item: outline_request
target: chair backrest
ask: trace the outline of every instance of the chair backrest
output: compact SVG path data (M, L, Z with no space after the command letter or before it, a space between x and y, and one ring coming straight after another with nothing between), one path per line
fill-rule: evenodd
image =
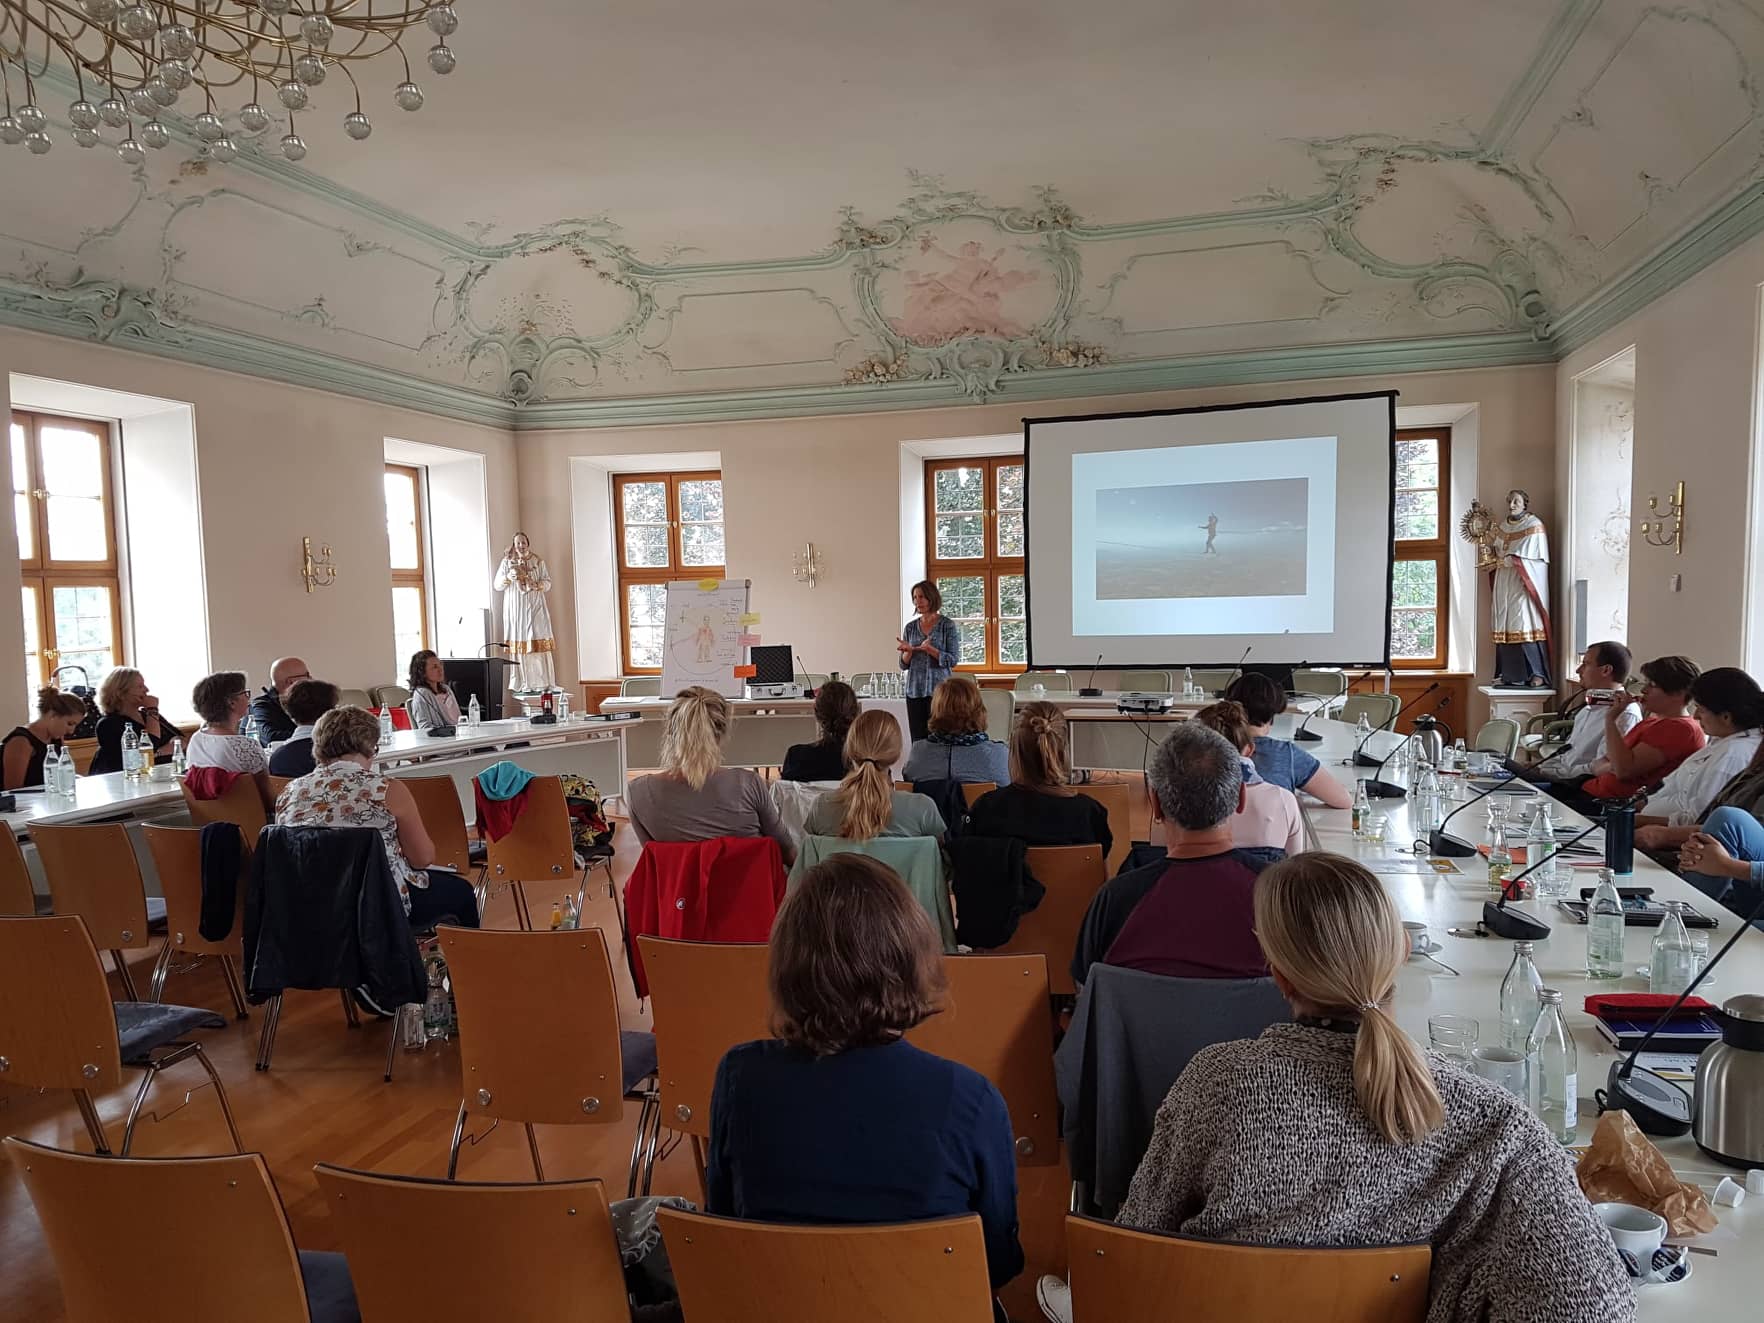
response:
M202 827L167 827L148 825L142 829L158 875L166 905L167 939L175 950L192 954L241 955L247 872L242 868L236 892L236 910L232 929L226 938L214 943L203 938L200 931L203 889L201 843ZM249 856L241 851L241 865Z
M1066 1224L1073 1318L1079 1321L1167 1318L1176 1300L1184 1323L1276 1323L1301 1318L1310 1323L1418 1323L1427 1313L1431 1252L1426 1244L1382 1247L1302 1249L1212 1241L1135 1230L1085 1217L1069 1216Z
M605 939L598 928L544 932L481 930L445 926L437 930L452 982L459 1022L459 1050L464 1094L470 1114L533 1123L598 1125L619 1122L624 1110L617 996Z
M240 777L217 799L201 800L194 797L188 786L179 783L192 822L199 825L217 821L231 822L238 826L244 837L247 850L254 849L259 836L269 819L254 777Z
M473 1323L488 1319L542 1319L552 1323L604 1323L629 1316L624 1276L604 1188L600 1179L528 1184L480 1184L372 1174L319 1163L314 1173L346 1254L363 1323ZM470 1266L468 1271L444 1271L443 1265Z
M95 1094L121 1082L120 1050L113 1004L98 953L80 917L71 915L0 918L0 1055L9 1061L5 1082L34 1088L83 1089Z
M257 1323L307 1323L310 1317L301 1272L287 1221L264 1159L256 1153L182 1158L88 1157L8 1137L3 1143L34 1204L59 1275L69 1323L180 1323L194 1319L249 1319Z
M1107 814L1111 838L1110 849L1104 863L1106 876L1113 877L1130 852L1133 838L1132 803L1137 787L1124 782L1093 782L1079 788L1079 793L1087 796L1103 806Z
M1509 718L1492 718L1479 729L1471 747L1476 750L1496 753L1505 758L1511 758L1518 746L1519 730L1517 722Z
M1207 695L1215 695L1220 693L1240 674L1236 668L1192 668L1192 676L1197 686Z
M1293 673L1293 688L1295 692L1318 695L1328 698L1339 697L1346 694L1348 681L1346 671L1330 669L1296 668Z
M1071 692L1074 688L1072 677L1067 671L1026 671L1014 681L1013 692L1020 694L1031 694L1038 683L1048 692Z
M657 676L639 676L622 678L620 689L621 697L648 697L659 696L661 692L661 678Z
M957 948L953 910L942 848L935 837L876 837L861 841L839 837L804 835L788 880L792 891L805 871L832 855L846 852L863 854L884 863L899 876L937 926L945 953L953 953Z
M989 1323L994 1318L983 1234L978 1216L896 1225L805 1226L739 1221L663 1207L657 1213L685 1316L694 1323L778 1323L782 1320L837 1320L841 1323L897 1323L901 1320L937 1319L941 1323Z
M344 688L339 690L339 706L356 706L371 709L376 706L369 693L365 689L353 688Z
M1174 690L1171 673L1165 670L1124 670L1114 676L1114 688L1124 692L1170 693Z
M716 1071L723 1054L739 1044L771 1037L767 945L688 942L638 935L637 940L648 982L660 1075L662 1120L670 1129L708 1139L710 1132L710 1105Z
M991 1081L1006 1101L1020 1166L1050 1166L1060 1162L1058 1108L1052 1059L1053 1041L1046 958L1038 955L958 955L944 957L949 993L944 1009L907 1033L908 1040L925 1051L968 1066Z
M997 789L996 783L986 782L987 783L971 782L961 784L960 789L967 807L971 808L983 795Z
M35 892L25 859L16 837L9 827L0 834L0 871L0 915L34 915L36 911Z
M847 677L847 683L851 686L855 693L861 694L864 689L874 684L876 672L857 672Z
M1065 847L1038 847L1025 852L1029 872L1047 889L1039 906L1021 917L1011 941L992 954L1039 954L1046 957L1049 989L1055 995L1071 995L1076 990L1069 971L1083 918L1093 898L1106 879L1100 845Z
M99 825L34 826L29 830L48 884L54 913L83 918L93 943L106 950L142 948L150 944L144 886L140 868L125 826L115 823Z
M990 738L1002 742L1009 742L1014 725L1015 698L1012 691L984 686L981 690L982 703L987 717L987 730Z
M1374 693L1364 694L1357 693L1347 696L1337 714L1337 719L1348 724L1356 724L1363 713L1374 730L1389 729L1401 705L1401 699L1395 694Z
M456 784L448 775L399 777L400 783L408 789L416 803L420 818L435 847L435 864L465 875L471 868L468 831Z
M401 707L408 703L412 695L408 688L399 684L377 686L368 691L372 705L379 707Z
M828 682L828 675L817 673L794 673L794 682L808 689L817 689Z
M527 804L508 833L498 840L487 840L486 855L490 877L498 882L567 882L575 873L572 825L559 776L536 776L526 785Z

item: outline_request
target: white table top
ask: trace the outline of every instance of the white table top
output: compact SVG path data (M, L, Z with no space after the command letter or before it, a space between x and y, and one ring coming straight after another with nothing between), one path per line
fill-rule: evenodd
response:
M1445 1012L1477 1018L1485 1036L1498 1028L1499 986L1512 957L1512 943L1498 938L1454 937L1448 929L1473 930L1485 901L1493 897L1481 858L1453 860L1464 871L1454 876L1415 871L1417 856L1404 852L1413 839L1406 800L1373 800L1373 810L1389 818L1387 841L1374 848L1352 837L1350 814L1299 797L1319 847L1358 859L1382 879L1406 920L1422 920L1441 949L1436 957L1459 972L1456 977L1426 960L1412 957L1399 977L1393 1009L1400 1024L1419 1042L1426 1043L1428 1017ZM1755 1197L1737 1209L1715 1208L1721 1227L1700 1242L1718 1251L1718 1258L1694 1254L1692 1278L1675 1286L1643 1288L1638 1307L1640 1318L1735 1319L1753 1315L1764 1288L1764 1205ZM1646 992L1648 980L1632 975L1617 982L1589 979L1584 972L1586 930L1548 901L1530 901L1521 908L1552 926L1551 938L1537 946L1534 959L1546 985L1562 990L1565 1017L1576 1042L1581 1110L1578 1140L1588 1142L1597 1117L1593 1096L1618 1054L1594 1030L1583 999L1594 992ZM1715 971L1713 984L1699 992L1718 1004L1735 993L1764 991L1764 933L1748 929ZM1634 883L1654 887L1656 900L1685 899L1720 923L1708 936L1715 951L1734 933L1738 918L1638 852ZM1689 1136L1656 1141L1681 1177L1711 1191L1722 1175L1744 1176L1703 1155ZM1344 782L1356 771L1340 762L1353 749L1352 727L1333 721L1314 721L1309 728L1325 738L1304 747ZM1450 833L1474 844L1487 840L1486 800L1470 806L1450 823ZM1625 968L1646 966L1654 929L1627 927ZM1576 870L1569 894L1596 883L1596 869ZM1381 756L1402 737L1378 733L1369 751ZM1589 821L1557 805L1557 824L1587 826ZM1282 718L1275 734L1289 732L1292 719Z

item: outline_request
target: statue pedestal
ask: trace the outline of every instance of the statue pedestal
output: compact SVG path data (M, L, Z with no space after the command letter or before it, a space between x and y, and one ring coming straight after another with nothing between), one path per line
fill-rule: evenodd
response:
M1478 692L1483 695L1488 704L1490 718L1507 718L1517 722L1522 732L1529 718L1554 708L1557 698L1555 691L1548 688L1516 688L1492 685L1478 685Z

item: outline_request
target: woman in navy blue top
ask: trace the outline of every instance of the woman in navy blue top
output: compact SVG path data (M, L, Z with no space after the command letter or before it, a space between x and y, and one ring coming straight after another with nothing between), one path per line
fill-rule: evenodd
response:
M809 870L778 912L771 940L770 977L776 1038L735 1047L721 1061L714 1085L707 1173L707 1212L759 1221L816 1224L881 1224L979 1214L991 1280L996 1287L1021 1273L1013 1133L1002 1095L982 1075L904 1042L901 1036L939 1008L946 991L939 940L925 913L891 869L861 854L840 854Z
M917 615L907 621L897 642L900 668L906 672L905 690L911 740L917 742L927 737L931 698L938 686L948 679L960 659L960 636L956 624L941 613L941 593L933 582L926 580L913 585L911 596Z

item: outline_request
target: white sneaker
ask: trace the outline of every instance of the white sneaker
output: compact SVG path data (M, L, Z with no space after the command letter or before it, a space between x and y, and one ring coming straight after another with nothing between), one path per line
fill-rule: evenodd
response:
M1070 1287L1065 1279L1051 1274L1044 1275L1038 1280L1036 1290L1037 1300L1046 1318L1054 1323L1071 1323L1072 1316Z

